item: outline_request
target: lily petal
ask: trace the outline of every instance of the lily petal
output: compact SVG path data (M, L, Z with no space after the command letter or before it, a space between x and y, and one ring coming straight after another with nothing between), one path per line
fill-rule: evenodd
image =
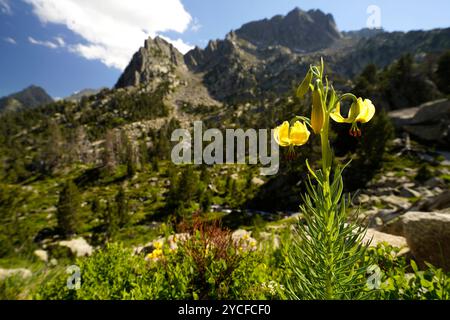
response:
M364 108L364 104L362 98L358 98L357 101L352 104L350 108L349 115L347 120L351 123L355 122L358 117L361 113L361 112Z
M281 125L274 129L274 136L275 140L280 146L284 147L289 146L290 142L289 136L289 132L290 126L288 121L286 121Z
M365 99L362 104L361 111L355 121L358 122L362 123L366 123L370 121L373 117L375 113L375 108L371 100L367 99Z
M305 124L300 122L301 121L296 121L290 131L290 143L295 146L301 146L305 144L308 140L310 136L310 132Z
M330 113L330 116L335 122L340 123L350 123L347 119L342 116L340 112L340 103L338 103L334 112Z

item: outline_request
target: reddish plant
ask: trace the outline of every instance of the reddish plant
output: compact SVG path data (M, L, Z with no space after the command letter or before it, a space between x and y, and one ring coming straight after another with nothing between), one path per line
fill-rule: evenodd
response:
M181 245L186 255L192 259L194 267L198 276L195 280L195 285L199 290L199 298L203 299L212 298L211 293L222 296L228 288L233 272L237 269L245 257L239 253L237 242L233 241L231 231L221 227L220 221L205 221L199 214L195 214L190 221L183 221L179 226L178 230L191 234L191 237ZM223 262L219 267L211 268L212 263Z

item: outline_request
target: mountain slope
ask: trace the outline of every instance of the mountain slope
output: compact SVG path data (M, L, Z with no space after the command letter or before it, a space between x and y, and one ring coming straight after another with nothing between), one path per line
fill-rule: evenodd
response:
M53 102L53 99L47 94L45 90L40 87L32 85L21 91L2 98L0 100L0 112L11 111L15 111L28 108L33 108Z
M348 52L338 61L339 65L336 71L348 77L351 77L359 73L368 64L372 63L382 68L388 65L401 56L407 54L411 54L420 60L427 53L441 53L446 50L450 50L450 28L444 29L436 29L428 31L392 32L382 32L370 37L363 38Z
M97 94L107 88L103 87L105 88L95 89L84 89L80 91L76 92L69 96L63 99L69 101L75 101L73 102L79 101L84 98L88 98L89 97Z

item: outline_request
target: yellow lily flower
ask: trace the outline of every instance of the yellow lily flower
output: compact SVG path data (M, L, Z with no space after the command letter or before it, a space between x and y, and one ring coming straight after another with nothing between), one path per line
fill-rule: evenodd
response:
M335 111L330 114L330 116L335 122L342 123L351 123L350 135L355 136L361 136L361 131L356 124L361 123L366 123L370 121L373 117L375 113L375 108L371 100L367 99L358 98L356 102L352 104L347 118L345 118L341 115L340 108L340 103L337 104Z
M300 146L304 145L309 139L310 133L306 125L297 120L292 127L290 125L288 121L286 121L281 125L274 129L274 136L275 140L279 145L283 147Z

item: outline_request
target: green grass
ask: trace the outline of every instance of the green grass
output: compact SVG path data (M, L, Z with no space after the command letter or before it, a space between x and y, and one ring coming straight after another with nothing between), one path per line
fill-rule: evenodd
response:
M444 180L445 182L450 184L450 175L448 174L443 174L445 175L441 175L440 178Z

